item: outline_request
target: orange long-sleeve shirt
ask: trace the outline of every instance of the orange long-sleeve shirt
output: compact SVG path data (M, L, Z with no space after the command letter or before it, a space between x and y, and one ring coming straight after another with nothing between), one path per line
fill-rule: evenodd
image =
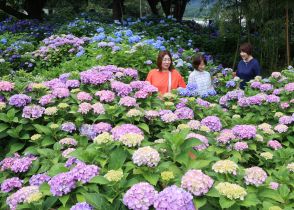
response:
M149 81L153 86L157 87L160 93L163 94L168 92L168 81L169 75L168 71L159 71L158 69L154 69L150 71L147 76L146 81ZM171 72L171 89L175 89L179 87L181 87L185 88L186 86L185 82L183 78L177 70L173 69Z

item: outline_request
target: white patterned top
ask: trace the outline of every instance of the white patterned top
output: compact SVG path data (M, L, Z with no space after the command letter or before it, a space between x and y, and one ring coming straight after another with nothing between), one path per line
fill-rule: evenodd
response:
M205 71L200 71L194 70L189 76L188 80L188 84L193 83L193 84L197 84L197 92L200 96L207 93L208 91L213 90L214 90L211 80L211 76L209 72Z

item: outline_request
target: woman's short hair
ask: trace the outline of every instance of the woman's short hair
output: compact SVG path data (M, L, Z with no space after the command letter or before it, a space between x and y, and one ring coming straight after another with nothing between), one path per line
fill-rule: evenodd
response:
M162 72L162 62L165 55L168 55L170 57L171 63L169 67L169 71L171 71L173 68L173 63L171 53L168 51L167 50L159 52L157 59L157 66L160 72L161 70Z
M251 44L249 43L244 43L240 45L240 52L244 52L248 54L248 55L252 55L252 52L253 48Z
M207 62L204 56L202 55L195 55L194 57L193 55L192 64L193 68L197 70L198 70L198 68L202 61L205 63L206 66Z

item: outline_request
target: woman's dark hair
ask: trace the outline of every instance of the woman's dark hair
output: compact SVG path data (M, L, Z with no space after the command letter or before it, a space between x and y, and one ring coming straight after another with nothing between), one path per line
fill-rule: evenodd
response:
M171 63L169 67L169 71L171 71L173 69L173 65L172 62L173 64L171 53L168 51L162 51L160 52L159 53L157 59L157 66L160 72L161 70L162 72L162 62L165 55L168 55L170 57Z
M198 68L202 61L205 63L206 66L207 62L204 56L202 55L195 55L192 60L192 65L194 69L198 70Z
M248 54L248 55L252 55L252 52L253 48L251 44L249 43L244 43L240 45L240 52L244 52Z

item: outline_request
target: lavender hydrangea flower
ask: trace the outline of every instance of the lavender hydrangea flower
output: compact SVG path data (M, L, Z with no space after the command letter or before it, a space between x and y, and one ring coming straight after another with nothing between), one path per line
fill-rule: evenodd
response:
M253 167L245 169L245 176L244 178L247 185L251 184L257 186L261 185L262 184L266 181L267 175L265 171L261 168L256 166L254 167Z
M140 128L137 127L137 126L130 124L122 124L122 125L114 127L111 131L112 135L114 139L114 140L118 140L124 135L128 133L133 133L137 134L144 135Z
M80 131L80 135L85 136L90 139L92 140L93 139L97 136L97 134L94 129L93 126L94 125L86 124L82 124L82 125L79 130Z
M9 196L6 200L7 205L9 206L11 210L16 210L18 204L24 202L28 201L29 197L34 195L41 192L39 192L39 187L37 186L28 186L20 189L16 192Z
M149 111L145 111L145 117L149 120L153 119L159 116L159 115L158 111L152 110L147 110Z
M139 166L145 165L149 167L152 167L157 166L160 160L160 156L157 150L154 149L149 146L145 146L140 148L133 153L132 159L135 164Z
M221 122L219 118L215 116L209 116L201 120L201 124L207 126L209 128L210 128L211 131L220 131L222 127L222 126Z
M85 163L79 162L70 172L74 179L74 180L79 181L80 181L83 183L88 183L91 179L99 174L99 170L100 170L98 166L94 165L86 165Z
M31 186L39 186L44 183L49 181L52 178L45 173L42 174L38 174L34 175L30 178L29 182Z
M52 102L55 97L54 95L50 94L46 95L45 95L40 98L39 103L43 106L48 104Z
M246 149L248 149L248 144L245 142L236 142L234 145L234 149L237 151L242 151Z
M284 86L284 89L289 92L293 92L294 90L294 82L290 83L289 83Z
M96 91L95 96L99 96L100 100L100 102L112 102L115 98L115 93L111 91L107 90L102 90L97 92Z
M93 210L94 208L92 206L85 202L80 202L82 203L78 203L71 207L70 210Z
M26 105L31 102L32 99L30 99L32 98L24 94L16 94L12 96L9 99L9 105L11 105L17 107L22 107Z
M52 178L48 183L50 187L50 190L53 196L61 196L67 194L73 190L76 186L76 182L74 178L74 174L67 172L63 173L61 173L53 177Z
M119 105L126 106L126 107L130 107L137 106L136 99L132 97L128 96L124 96L126 97L122 97L119 102Z
M68 88L54 88L52 92L52 95L56 97L57 98L66 98L70 96L70 92Z
M211 103L200 98L198 98L197 97L196 102L199 106L207 107L206 108L210 107Z
M181 187L196 196L198 196L205 195L209 190L212 186L214 182L212 178L211 178L205 174L200 170L196 170L192 169L192 170L187 171L181 180Z
M45 108L38 105L32 105L30 106L25 106L23 110L22 117L26 118L35 119L39 118L44 114L45 110Z
M269 187L274 190L277 190L279 187L279 183L275 182L270 182Z
M70 122L66 122L61 125L61 130L64 131L71 133L76 130L76 127L74 123Z
M193 204L193 199L192 195L188 192L174 185L171 186L166 188L157 195L154 202L154 206L156 210L171 210L169 209L178 210L195 210L195 208Z
M69 88L76 88L80 87L80 81L78 80L67 80L66 83L66 87Z
M129 209L138 210L148 210L150 206L152 206L154 202L155 198L158 193L154 188L153 186L146 182L142 182L132 186L125 194L123 198L123 202Z
M184 107L177 109L174 114L178 116L176 117L181 120L182 119L192 119L194 118L194 114L193 110L187 107Z
M294 117L290 116L283 116L279 118L279 123L281 124L288 125L292 123L293 121L294 123Z
M5 92L11 92L14 88L14 83L13 83L6 81L0 81L0 91Z
M268 146L273 149L276 150L283 148L282 147L282 145L280 144L281 143L276 140L270 140L269 142L268 140L267 146Z
M237 125L232 128L233 133L237 138L242 139L251 139L255 138L256 134L256 127L252 125Z
M269 103L279 103L280 101L280 97L273 95L268 95L266 101Z
M91 111L92 107L92 105L90 103L84 102L80 104L79 105L78 112L82 114L86 114Z
M14 178L11 178L4 180L2 184L1 185L1 190L2 192L6 192L7 193L11 191L15 188L21 188L22 186L23 181L21 180L17 177L12 177Z
M116 92L118 96L122 96L123 97L129 95L132 91L132 89L130 85L128 84L126 84L122 82L116 81L112 81L111 84L111 88Z
M9 169L15 173L24 172L28 171L28 170L32 163L32 161L37 159L36 157L32 156L27 156L21 157L17 154L16 153L14 157L5 158L3 161L0 162L1 170L2 171Z
M112 127L109 123L101 122L93 125L93 131L94 129L95 133L100 134L104 132L110 132L112 128Z
M170 123L178 120L178 116L175 114L171 112L172 113L167 113L162 115L161 118L162 121L166 123Z
M220 134L217 138L216 141L222 144L225 144L236 138L236 136L234 135L232 130L228 129L223 129L225 130L222 130Z
M91 101L92 99L92 97L89 93L85 92L79 92L77 95L77 99L80 101Z

